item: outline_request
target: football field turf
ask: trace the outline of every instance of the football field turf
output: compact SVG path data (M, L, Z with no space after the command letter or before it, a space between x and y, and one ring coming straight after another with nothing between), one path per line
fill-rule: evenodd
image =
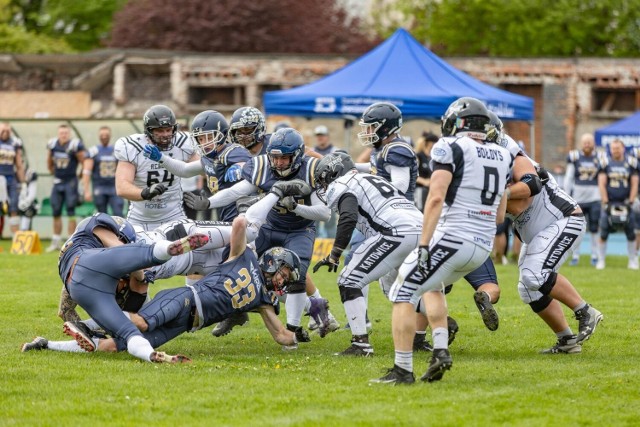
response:
M368 383L369 379L380 377L394 364L390 318L391 308L376 284L370 286L369 315L374 325L370 338L376 352L372 358L348 358L332 356L348 346L351 333L342 329L321 339L315 334L295 352L285 352L273 341L257 314L250 314L250 323L221 338L212 337L209 329L183 335L161 347L166 353L183 353L194 359L192 364L164 365L143 362L127 354L84 354L47 351L20 352L21 344L39 336L63 341L62 322L56 315L61 282L57 274L57 254L18 256L8 254L9 242L2 240L0 294L0 425L47 425L288 426L370 426L429 425L450 426L497 425L520 426L608 426L637 425L640 412L640 359L638 349L638 314L640 310L640 272L627 270L625 257L610 257L605 271L596 271L584 256L579 267L566 266L561 270L574 284L585 299L601 311L605 318L579 355L542 355L537 352L554 344L555 336L516 294L517 271L515 265L497 266L503 296L496 308L500 316L500 328L490 333L484 326L473 301L471 288L463 281L457 283L448 298L450 314L457 320L461 329L450 349L455 363L440 382L397 387ZM344 325L344 313L335 283L336 275L324 271L314 275L314 279L339 321ZM414 369L418 379L425 371L430 353L414 353ZM184 279L176 278L152 284L151 295L163 288L183 285ZM570 325L577 332L577 321L571 318Z

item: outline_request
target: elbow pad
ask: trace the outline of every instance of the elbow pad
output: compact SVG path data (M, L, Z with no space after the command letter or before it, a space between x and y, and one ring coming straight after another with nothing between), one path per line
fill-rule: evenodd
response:
M538 175L531 174L524 174L520 180L520 182L525 183L529 187L530 191L530 196L534 196L538 194L542 189L542 183Z

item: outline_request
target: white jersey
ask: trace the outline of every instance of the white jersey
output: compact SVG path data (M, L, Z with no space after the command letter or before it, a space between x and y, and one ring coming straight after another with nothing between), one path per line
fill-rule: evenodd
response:
M165 263L152 268L156 279L164 279L179 275L189 275L193 274L206 275L216 270L220 264L224 261L223 257L226 246L230 244L231 232L231 224L212 221L196 221L185 219L168 223L151 231L145 231L141 226L134 226L138 242L150 244L163 240L175 240L185 236L197 233L206 234L209 238L208 243L202 247L184 254L173 257Z
M136 134L117 139L114 149L114 154L117 160L132 163L137 168L133 184L142 189L157 183L162 183L168 187L166 192L150 200L130 201L127 218L132 224L159 223L186 217L182 206L183 193L181 187L181 178L168 171L160 164L145 157L142 152L148 140L145 134ZM190 136L183 132L177 132L173 139L173 147L167 151L163 151L163 154L175 159L187 162L195 153L195 144Z
M561 219L568 217L578 208L577 202L573 199L563 190L558 185L554 178L550 176L548 181L544 185L540 193L534 196L531 205L515 218L513 215L508 214L509 217L513 219L514 227L520 238L525 243L530 243L536 235L550 225Z
M435 144L432 150L431 168L435 171L443 165L451 168L453 176L446 195L441 215L437 227L438 232L450 234L462 239L491 250L495 236L497 211L503 194L509 179L514 157L507 149L498 144L477 142L467 136L459 137L443 137Z
M327 205L333 210L337 211L338 203L341 197L346 193L352 193L358 200L358 216L356 228L367 238L379 234L391 236L401 236L409 234L421 234L423 216L413 203L409 201L390 183L382 177L364 173L360 174L354 170L339 178L330 184L327 189Z

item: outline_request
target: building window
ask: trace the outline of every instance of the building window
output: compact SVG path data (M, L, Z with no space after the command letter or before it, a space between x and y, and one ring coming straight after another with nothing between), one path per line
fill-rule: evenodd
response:
M189 104L209 107L222 106L230 107L244 105L245 95L244 87L189 87Z
M620 112L625 113L634 112L640 108L640 89L628 88L593 88L592 97L593 107L592 112L604 114L609 113L615 114Z

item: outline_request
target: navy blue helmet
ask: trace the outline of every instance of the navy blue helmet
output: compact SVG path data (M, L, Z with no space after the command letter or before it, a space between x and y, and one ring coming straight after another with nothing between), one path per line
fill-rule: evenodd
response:
M271 135L269 143L267 147L267 153L270 166L273 172L278 176L283 177L287 177L294 174L298 171L302 164L305 148L304 141L302 135L293 128L282 128ZM290 162L284 166L280 166L275 163L275 158L281 157L290 156Z
M362 145L367 146L379 146L381 142L390 136L400 131L403 124L401 111L394 104L387 102L379 102L371 105L365 110L359 123L362 132L358 133L358 138Z
M282 247L274 247L264 252L259 261L259 265L266 278L266 285L268 290L280 293L286 291L287 286L299 280L300 278L300 260L297 254L290 250ZM272 279L275 274L280 271L284 267L288 267L290 271L288 278L282 285L275 284Z
M264 116L260 110L254 107L241 107L234 112L231 119L229 135L231 141L241 145L248 149L259 143L263 142L266 128ZM237 132L242 129L241 135Z
M224 116L219 112L212 110L206 110L196 115L191 125L191 134L197 144L197 148L201 156L214 157L217 147L226 142L229 130L229 126Z

